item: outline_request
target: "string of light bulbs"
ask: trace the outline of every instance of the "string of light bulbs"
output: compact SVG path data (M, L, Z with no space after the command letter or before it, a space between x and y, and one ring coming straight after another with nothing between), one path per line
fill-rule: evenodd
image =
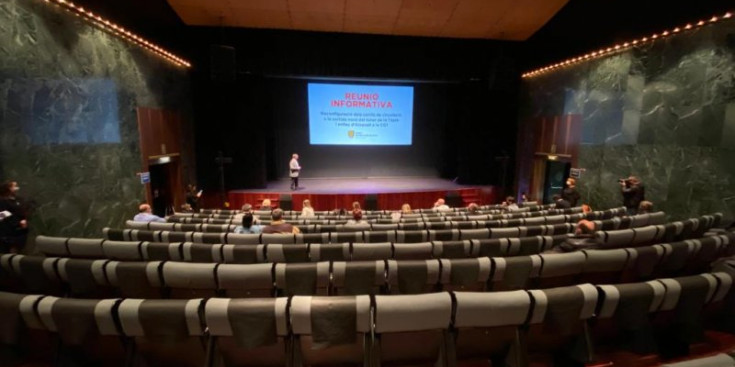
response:
M126 29L72 2L67 0L43 0L47 3L57 4L64 9L114 35L134 44L149 50L173 64L182 67L188 68L192 65L186 60L177 56L172 53Z
M630 48L654 42L672 35L702 27L706 25L716 23L722 20L730 19L733 15L730 11L721 16L714 16L707 20L701 20L694 24L690 23L680 27L676 27L671 30L665 30L659 33L622 43L585 54L585 55L575 57L522 74L522 78L530 78L565 67L604 56L608 56L615 53L621 52Z

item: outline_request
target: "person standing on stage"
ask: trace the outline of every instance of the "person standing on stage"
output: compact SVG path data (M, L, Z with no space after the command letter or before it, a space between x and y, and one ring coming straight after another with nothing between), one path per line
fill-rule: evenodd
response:
M291 187L290 185L291 190L298 190L298 181L299 175L301 168L298 161L299 157L298 154L294 153L290 161L289 166L290 171L289 175L291 179Z

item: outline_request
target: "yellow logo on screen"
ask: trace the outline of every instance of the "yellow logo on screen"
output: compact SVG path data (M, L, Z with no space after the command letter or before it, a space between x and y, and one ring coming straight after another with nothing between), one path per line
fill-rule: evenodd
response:
M354 130L349 130L348 129L347 134L349 138L354 138L355 133Z

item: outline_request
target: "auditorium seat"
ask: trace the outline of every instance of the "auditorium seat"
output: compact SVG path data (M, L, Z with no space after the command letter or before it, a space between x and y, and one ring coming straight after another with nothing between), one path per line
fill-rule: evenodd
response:
M166 261L173 260L177 261L181 259L181 252L182 243L177 242L173 243L153 242L146 242L148 241L140 243L140 253L142 257L142 260L149 261ZM206 244L204 246L210 246L212 245Z
M396 233L396 242L405 243L413 243L424 242L429 241L428 231L422 230L415 231L411 231L398 230Z
M491 257L505 257L509 253L510 239L506 238L498 238L494 239L489 239L473 240L472 242L475 248L477 246L477 250L473 250L478 256Z
M490 238L490 229L484 228L480 229L476 229L468 230L466 229L461 231L461 240L481 239L485 239Z
M380 231L367 231L363 232L364 237L364 241L368 243L381 242L396 242L396 230L382 230Z
M492 286L490 290L495 291L501 291L527 289L530 284L531 277L538 274L541 266L541 257L537 256L517 256L519 257L499 258L492 258L493 266L493 272L491 282Z
M440 280L443 290L450 291L473 292L480 292L488 289L488 283L492 270L492 263L490 259L486 257L479 258L457 259L441 259L441 278Z
M207 298L216 296L218 287L216 274L219 264L209 263L193 263L175 262L172 261L168 262L164 262L160 272L163 281L151 285L159 285L164 288L167 298L185 299L198 298Z
M304 263L309 262L309 249L307 244L290 244L286 245L280 244L269 244L267 245L258 245L258 255L263 255L264 257L259 258L257 262L288 263Z
M58 273L60 280L66 284L69 296L79 298L105 298L114 297L117 293L116 289L110 285L105 274L105 269L111 260L98 260L80 259L60 258L57 264Z
M634 280L643 280L652 279L657 272L657 268L665 254L665 248L660 245L654 245L652 246L647 246L629 249L631 256L635 261L632 268L630 269L631 273L630 278Z
M295 365L321 366L335 365L339 366L344 365L369 365L370 337L372 329L371 300L369 296L362 295L355 297L351 296L339 297L312 297L296 296L292 298L290 306L290 326L295 337L294 354Z
M148 365L170 365L196 367L204 365L206 358L205 348L206 342L204 335L203 323L198 314L204 308L203 300L199 299L183 300L157 300L125 299L117 310L124 335L133 339L135 344L135 357Z
M62 237L51 237L39 235L35 240L35 247L37 251L47 256L56 256L58 257L69 256L69 251L67 245L68 238Z
M227 299L213 298L206 302L204 314L209 333L212 337L212 349L215 360L214 366L244 367L249 366L285 366L291 357L290 350L287 346L288 325L287 302L287 298L245 299Z
M477 251L479 251L479 244L478 246L475 241L464 240L466 241L432 241L432 257L439 259L452 259L465 258L477 256ZM400 245L397 244L393 246L400 246Z
M587 320L593 317L598 299L598 291L592 284L581 284L580 285L540 290L533 290L529 292L534 301L533 308L526 340L529 359L532 364L539 361L552 362L556 365L563 366L581 365L592 361L593 357L586 326ZM554 358L550 361L546 357L550 355Z
M713 274L702 274L691 276L656 280L667 289L660 308L652 322L659 348L659 354L666 358L687 356L691 345L704 340L703 312L707 304L721 300L729 290L730 282L723 284L729 288L718 293L717 287L721 284ZM730 277L725 273L719 273L723 277ZM721 297L718 300L715 296Z
M343 243L341 242L359 243L364 242L363 231L359 231L357 232L334 232L330 233L330 243Z
M226 237L228 233L211 233L195 232L192 234L192 238L191 242L215 244L220 243L228 243ZM167 242L178 242L176 241L164 241ZM182 242L187 242L186 240Z
M302 233L300 234L296 234L295 237L297 243L310 243L329 244L329 233Z
M261 264L250 264L246 266L238 264L221 264L216 268L217 272L217 282L220 294L227 297L248 298L273 297L275 293L275 273L274 264L270 263L265 263Z
M158 261L146 262L123 262L111 261L105 268L106 277L110 285L116 288L119 293L122 297L141 298L162 298L162 293L161 286L162 282L159 270L163 263Z
M406 296L402 295L382 296L375 296L375 311L374 330L376 334L372 355L375 360L382 365L446 365L445 361L447 357L444 352L445 338L451 321L452 309L452 301L449 293L426 294Z
M519 291L483 293L455 293L456 307L453 324L455 330L453 334L456 357L460 365L486 365L489 360L493 366L523 366L525 358L520 343L521 337L519 327L525 323L530 312L531 302L529 292Z
M180 245L180 250L181 252L180 261L206 263L213 262L218 263L225 262L222 254L223 244L200 244L187 242Z
M516 237L520 237L520 231L518 227L511 227L509 228L492 228L490 231L490 238L499 238Z
M102 242L102 247L103 257L111 260L130 261L139 261L143 260L142 254L140 251L141 242L136 242L106 240ZM44 251L40 251L48 256L49 254Z
M648 360L650 364L658 362L657 347L654 336L653 327L650 321L651 316L657 312L661 305L666 290L662 284L656 281L613 285L603 285L597 286L601 298L596 317L590 324L590 333L594 341L598 362L611 361L618 365L627 365L636 360Z
M617 248L626 247L631 244L635 236L635 232L631 229L624 229L620 230L600 231L595 233L596 240L600 243L606 248Z
M325 261L349 261L351 257L350 247L350 243L336 243L332 244L326 243L314 243L309 246L309 257L312 262Z
M26 293L62 296L64 292L63 286L56 270L56 265L60 258L48 258L20 255L9 256L9 263L10 267L13 271L12 275L18 280Z
M260 240L261 234L243 234L231 233L227 235L227 243L236 244L261 244Z
M284 264L276 264L274 273L275 275L274 283L276 288L277 296L312 295L327 295L330 287L330 262L320 262L318 263Z
M537 279L532 279L532 287L541 289L572 285L576 283L585 265L586 256L584 252L555 253L536 255L530 255L532 263L540 262L540 266L537 274L532 272L531 277Z
M454 229L447 229L443 230L428 230L429 236L429 241L451 241L460 240L460 230Z
M389 242L383 242L381 243L356 243L350 244L351 252L351 261L377 260L383 260L393 258L393 245Z
M634 237L630 244L637 246L643 246L651 244L656 243L663 237L664 230L663 226L645 226L647 227L633 228L632 230L634 233Z
M163 231L159 235L160 239L150 240L145 240L143 241L158 242L202 242L200 241L194 241L194 232L179 232Z
M616 284L622 282L629 273L628 268L633 266L634 261L631 252L627 249L613 249L609 250L583 250L586 258L578 283L605 284L611 283Z
M258 256L257 250L258 250L257 245L228 244L223 244L222 247L222 258L224 263L231 264L252 264L257 262Z
M124 366L126 362L126 347L114 321L113 311L121 301L114 299L66 299L49 296L43 298L38 302L37 313L40 324L30 324L34 326L41 326L41 330L56 336L59 342L55 357L57 365L64 366L92 366L96 365L111 366Z
M423 260L432 258L433 250L433 246L431 242L423 242L421 243L397 243L393 244L393 253L390 257L396 260ZM358 245L354 247L361 247Z
M341 295L356 295L377 294L382 293L386 286L386 278L388 273L387 262L383 260L378 260L374 261L366 261L336 262L332 264L332 294Z
M45 366L50 366L54 361L57 342L49 333L45 331L36 311L38 303L45 296L35 295L26 295L0 292L0 366L32 366L36 365Z
M402 261L388 260L388 282L391 294L424 294L438 291L439 287L441 272L441 264L439 260L403 260Z

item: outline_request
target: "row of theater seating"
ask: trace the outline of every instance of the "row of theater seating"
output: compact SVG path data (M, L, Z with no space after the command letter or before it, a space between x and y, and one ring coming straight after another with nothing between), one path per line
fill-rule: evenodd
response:
M242 234L227 232L192 232L158 231L130 229L118 229L104 228L103 233L105 239L117 241L182 242L210 243L253 244L278 243L282 244L299 243L364 243L387 242L412 243L432 241L454 241L474 239L504 238L555 235L571 233L575 230L575 225L571 223L549 225L472 229L422 230L371 230L344 232L328 232L289 234ZM598 231L597 236L602 241L616 241L620 233L625 237L634 237L649 236L653 240L661 239L667 241L693 237L700 237L708 230L717 226L721 219L721 214L716 214L654 226L647 226L651 219L657 217L644 216L636 218L642 220L631 220L613 219L597 222L599 228L618 228L623 225L634 226L645 226L634 232L629 231L625 232ZM316 230L321 230L318 225Z
M410 214L401 214L401 218L408 219L418 219L445 218L449 219L456 218L460 220L467 217L477 217L480 219L507 219L527 217L533 217L545 215L573 214L582 212L582 207L573 207L575 208L555 209L548 209L540 211L484 212L479 212L472 214L468 212L463 213L447 212L414 213ZM198 218L221 219L232 219L237 215L219 214L185 213L177 213L173 218ZM348 212L345 214L315 214L311 219L329 220L352 219L352 213ZM384 214L377 213L367 214L363 213L363 219L383 220L392 219L396 213ZM300 212L293 211L289 211L283 214L284 219L305 219ZM271 215L272 211L253 211L254 215L265 218Z
M260 297L277 295L354 294L387 293L413 294L430 292L438 289L455 290L492 291L535 288L544 288L588 282L595 283L616 283L634 280L649 279L653 276L671 276L708 271L710 263L721 257L735 255L735 234L729 234L651 246L610 250L589 250L566 253L550 253L525 256L501 257L482 257L458 259L348 261L327 261L295 263L280 263L276 261L287 259L284 246L263 254L256 264L197 263L170 261L123 262L119 261L41 257L9 254L0 257L0 263L7 287L21 291L59 295L69 292L76 297L120 296L150 298L163 297L182 298L223 296Z
M242 214L242 210L224 209L200 209L199 214L233 215ZM439 212L433 209L413 209L414 213L422 214L467 212L469 208L465 207L458 207ZM557 206L554 204L546 204L542 205L521 205L520 211L539 211L544 210L553 209ZM495 205L484 205L478 206L478 209L484 211L499 211L504 210L503 206L499 204ZM367 215L378 214L389 215L397 211L393 210L363 210L363 213ZM320 215L338 215L340 211L338 210L329 210L327 211L315 211L315 214ZM287 210L283 213L297 215L301 213L300 211ZM268 212L271 210L255 210L258 212Z
M432 365L446 367L491 360L493 366L507 365L524 367L540 361L553 361L560 366L615 362L615 354L605 353L611 348L637 354L657 353L664 357L687 355L692 346L705 340L705 331L712 319L721 320L730 314L732 277L726 273L707 273L693 276L617 285L584 284L543 290L524 290L490 293L446 292L417 295L394 295L326 297L299 296L263 299L216 298L177 300L131 299L71 299L0 292L0 343L15 351L29 351L24 364L60 356L79 365L129 366L139 361L148 366L224 366L385 365Z
M483 256L501 257L536 254L553 248L566 240L568 235L559 235L449 241L431 241L410 243L390 242L359 243L355 242L294 244L269 243L263 244L217 244L186 242L113 241L109 240L37 236L36 241L36 250L45 256L59 256L77 258L102 258L127 261L154 260L169 260L195 262L250 263L266 261L288 262L331 261L349 261L395 259L463 258ZM663 241L668 242L701 237L702 231L674 225L667 228L680 230L667 233L665 226L650 226L633 229L597 232L597 243L606 249L629 247L639 247Z
M417 215L403 216L399 218L387 217L365 217L361 218L367 223L380 224L412 223L421 222L440 222L451 221L458 222L465 221L508 220L556 216L582 215L584 213L579 212L571 213L559 213L537 212L538 215L468 215L446 216L435 216ZM167 218L167 222L176 223L211 224L239 224L242 218L234 216L224 218L181 216L178 214ZM285 221L295 224L345 224L348 220L352 220L354 216L350 215L330 217L321 217L287 216L283 217ZM610 211L597 211L590 215L592 219L606 219L613 216L625 215L625 211L621 210L612 210ZM263 215L257 215L260 222L268 222L272 219L270 213ZM583 217L579 219L584 219L587 217Z
M593 212L589 213L582 213L562 215L556 215L509 219L487 220L471 219L465 218L461 220L445 220L445 218L437 218L437 220L416 220L384 221L368 220L361 226L367 226L371 229L376 230L398 229L405 230L428 229L471 228L482 228L505 227L528 225L543 225L576 222L583 219L592 220L613 219L618 217L612 217L606 218L605 212ZM208 232L223 231L232 231L239 223L193 223L171 222L167 223L126 221L126 228L138 229L200 231ZM284 220L288 223L299 226L319 225L324 226L334 225L337 231L349 222L345 220L305 220ZM665 222L665 213L660 212L641 215L648 217L654 217L649 224L657 224ZM260 220L260 224L266 225L271 223L270 219Z
M231 244L211 244L187 242L174 242L170 243L139 241L113 241L100 239L70 238L38 236L36 240L36 251L45 256L55 256L77 258L122 260L120 261L165 260L196 262L251 263L267 261L288 262L347 261L394 259L464 258L483 256L510 256L536 254L552 248L567 239L566 235L454 241L439 241L415 243L365 243L255 244L251 245Z

